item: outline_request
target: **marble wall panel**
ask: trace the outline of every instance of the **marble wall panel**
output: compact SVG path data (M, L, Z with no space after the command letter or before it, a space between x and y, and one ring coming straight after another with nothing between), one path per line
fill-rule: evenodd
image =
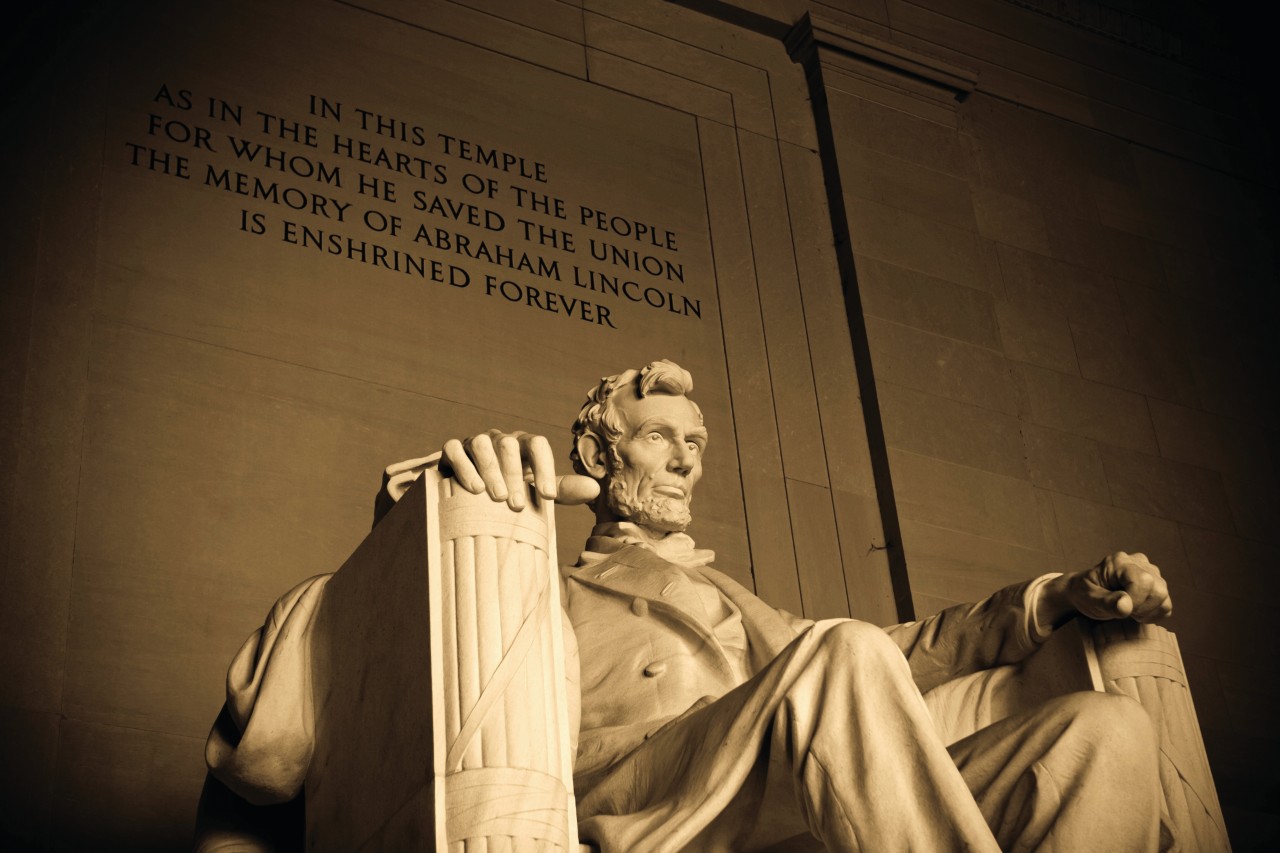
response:
M864 256L857 263L858 287L864 313L868 315L997 351L1001 346L1001 331L996 322L995 309L998 305L989 293Z
M1076 216L1057 207L1045 207L1045 216L1053 255L1063 260L1123 279L1157 286L1161 279L1156 245L1147 239L1100 223L1093 212L1085 216Z
M932 99L919 97L910 85L903 87L883 85L883 81L874 79L874 72L870 76L833 63L823 71L823 82L827 92L876 104L887 109L911 114L919 118L954 130L958 128L957 116L947 103L936 102Z
M397 21L452 37L460 41L483 45L488 49L528 63L578 77L585 77L586 66L582 43L581 11L568 4L548 0L535 4L518 4L521 8L480 0L460 3L453 0L428 0L422 3L405 0L364 0L359 6Z
M638 3L627 0L583 0L588 11L635 28L664 34L668 43L653 43L643 51L645 60L683 74L685 69L704 69L694 79L714 82L733 92L745 112L736 119L740 127L811 149L817 147L812 111L808 108L806 79L786 53L782 40L788 27L803 15L803 3L787 0L766 3L756 26L726 28L724 20L702 3ZM686 46L697 48L703 55L698 59ZM780 23L771 26L764 20L771 18Z
M0 288L0 485L0 567L8 567L11 524L17 508L17 483L15 478L21 441L30 337L38 265L41 177L21 165L32 152L26 149L17 157L0 161L0 180L9 190L14 212L9 218L10 226L0 231L0 256L8 259L10 270L7 286ZM7 577L7 568L0 568L0 576Z
M1101 443L1099 449L1110 487L1113 502L1121 507L1227 533L1236 532L1223 488L1221 475L1207 469Z
M881 626L899 623L911 614L904 607L910 601L899 602L892 577L895 568L891 564L890 544L886 535L880 505L874 497L836 489L833 495L837 532L844 557L845 581L851 616Z
M787 344L807 339L806 320L787 213L787 203L777 140L741 131L737 138L746 180L746 200L759 286L759 301L768 353L785 477L825 487L829 483L809 349Z
M1243 735L1254 737L1269 738L1273 731L1274 721L1280 714L1280 688L1273 677L1275 669L1270 661L1256 657L1235 659L1218 666L1218 673L1234 730Z
M1279 481L1273 470L1261 468L1245 473L1228 473L1222 475L1223 486L1226 492L1235 529L1242 535L1252 539L1274 543L1280 541L1280 528L1276 524L1276 519L1280 517L1280 491L1277 486Z
M890 456L899 512L903 519L966 532L1031 549L1050 551L1057 549L1053 512L1049 504L1049 494L1036 489L1026 479L1003 476L905 451L890 449Z
M912 571L913 592L917 589L934 598L956 602L975 601L1002 587L1048 572L1080 568L1065 561L1059 553L1021 546L963 531L912 520L903 520L903 533ZM918 618L928 615L930 611L917 611Z
M843 121L832 126L840 149L836 155L851 166L841 172L842 187L848 195L929 217L945 224L969 230L979 230L969 186L965 180L900 158L892 153L883 153L873 148L854 146L849 140Z
M1274 570L1274 556L1273 545L1207 529L1182 525L1180 529L1189 568L1197 586L1208 588L1243 601L1250 601L1273 596L1280 592L1280 576Z
M1145 285L1121 279L1109 278L1120 298L1125 326L1132 336L1148 340L1166 351L1174 353L1184 362L1190 362L1192 349L1189 345L1186 323L1185 301L1165 281L1156 286Z
M1210 299L1223 299L1229 291L1220 280L1213 258L1206 252L1178 246L1160 245L1157 250L1160 255L1164 282L1169 291L1183 298Z
M1098 445L1094 440L1067 432L1022 422L1020 428L1027 466L1032 482L1041 488L1104 503L1110 502L1110 493Z
M1268 387L1270 361L1260 361L1235 346L1234 351L1222 352L1220 346L1217 352L1198 355L1191 365L1200 406L1208 412L1230 418L1243 419L1262 426L1271 423L1271 396L1255 392L1258 387Z
M881 413L887 438L891 447L1014 478L1028 479L1028 461L1020 435L1021 426L1017 416L947 399L882 381L877 384Z
M675 106L683 111L729 125L733 125L734 107L732 94L680 76L594 48L587 48L588 78L596 84L670 106Z
M500 0L453 0L460 4L518 24L525 28L550 34L568 41L582 41L583 25L582 3L578 0L571 2L564 0L537 0L516 4L505 3Z
M27 710L0 705L0 752L4 753L7 772L0 775L0 837L6 844L19 849L36 849L48 835L53 803L54 782L58 743L59 717L55 712Z
M1205 729L1205 746L1214 770L1219 797L1224 803L1224 815L1233 844L1238 848L1257 840L1256 848L1265 850L1280 830L1280 817L1275 814L1271 805L1274 801L1274 785L1269 782L1269 769L1280 757L1274 739L1241 735L1219 729Z
M786 482L796 548L796 563L804 614L807 618L818 619L848 617L850 613L850 599L839 563L840 550L830 489L807 482L788 478Z
M143 730L125 729L66 720L61 724L53 822L50 834L51 847L58 850L123 849L158 852L190 847L196 807L204 777L203 738L184 737Z
M1124 331L1120 300L1114 285L1089 268L1071 264L1049 256L1027 251L999 242L997 252L1005 292L1010 301L1035 303L1055 307L1064 312L1068 319L1095 327L1118 331Z
M1194 406L1199 403L1199 394L1191 368L1182 352L1168 341L1158 338L1116 334L1109 330L1086 325L1072 324L1072 332L1082 377L1139 393L1149 398Z
M869 317L866 323L873 354L873 365L877 378L948 399L1011 414L1018 410L1017 393L1004 360L997 352L924 332L914 328Z
M1070 324L1066 319L1061 308L1054 304L1014 300L1003 300L994 307L999 323L999 333L1004 352L1008 358L1065 373L1078 375L1080 371Z
M846 195L845 204L849 219L852 244L856 253L977 289L991 289L990 272L985 256L983 243L975 231L941 222L868 199Z
M1157 400L1150 400L1150 410L1161 454L1167 458L1224 472L1246 473L1260 468L1274 470L1274 460L1263 428L1238 420L1222 417L1197 409Z
M49 117L32 135L31 144L56 165L28 179L38 181L40 233L34 257L19 255L13 283L15 321L19 331L12 344L23 347L23 376L10 427L9 444L5 447L6 491L12 498L2 564L4 593L0 598L0 618L5 626L7 641L0 644L0 702L32 710L57 710L61 696L74 533L67 520L75 517L82 459L85 374L98 247L94 225L99 215L95 167L102 121L98 98L100 81L80 70L51 87L50 98L64 101L66 110ZM19 222L33 211L19 209Z
M1021 416L1033 423L1143 452L1156 453L1158 449L1144 398L1133 392L1026 364L1014 364L1012 368L1022 394Z
M1151 199L1190 205L1203 211L1224 216L1234 220L1251 220L1262 211L1258 197L1247 191L1244 184L1233 175L1173 155L1170 151L1132 145L1131 152L1138 180L1145 196Z
M1051 248L1043 211L1040 206L1010 194L981 186L972 188L972 203L979 233L986 237L1030 251L1048 254Z
M959 132L955 128L834 89L828 92L831 101L833 114L842 118L840 144L860 146L960 178L973 177L972 138Z
M1139 187L1091 175L1089 179L1090 191L1102 225L1164 243L1195 249L1205 249L1203 229L1197 220L1197 212L1183 201L1164 200L1157 202L1146 199Z
M721 86L734 91L734 116L737 127L763 135L776 137L773 107L768 86L769 78L765 70L747 63L728 63L716 52L664 36L626 20L626 10L614 2L597 11L598 4L592 4L586 15L586 42L595 49L661 66L673 74L693 80L717 80Z
M779 143L788 206L793 223L792 236L795 241L795 257L823 438L826 448L827 474L834 488L868 496L875 495L866 434L865 416L858 388L848 317L837 264L834 243L829 237L830 213L824 201L821 163L816 153L787 143Z
M957 110L961 129L973 139L971 150L975 162L976 182L985 187L1019 197L1046 210L1060 210L1082 216L1093 213L1091 201L1078 179L1081 164L1074 161L1078 155L1071 136L1065 134L1071 123L1050 114L977 93ZM1068 104L1068 112L1074 112L1078 107Z
M715 260L718 280L737 295L724 301L724 346L727 359L744 367L731 373L729 379L733 409L740 412L773 413L774 399L768 371L763 320L758 302L746 295L756 289L756 273L750 245L750 226L745 210L745 190L733 176L741 173L736 134L733 129L703 120L700 124L700 140L708 178L707 207L709 217L718 224ZM781 478L782 460L777 424L772 417L743 418L737 438L744 505L752 539L752 564L767 567L774 596L798 602L785 492ZM756 589L765 589L758 578ZM772 535L756 536L758 530Z

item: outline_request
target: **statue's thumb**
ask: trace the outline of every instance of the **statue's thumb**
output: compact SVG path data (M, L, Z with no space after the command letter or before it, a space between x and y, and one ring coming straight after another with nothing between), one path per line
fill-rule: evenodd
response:
M600 486L598 482L590 477L574 474L568 474L557 478L556 504L571 505L588 503L598 497L600 493Z
M1131 615L1133 608L1133 601L1130 595L1123 591L1114 591L1106 598L1106 606L1114 618L1126 618Z

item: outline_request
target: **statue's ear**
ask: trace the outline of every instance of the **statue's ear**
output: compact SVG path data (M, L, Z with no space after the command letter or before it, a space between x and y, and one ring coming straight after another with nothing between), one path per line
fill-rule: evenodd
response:
M578 437L576 447L582 466L589 476L597 480L604 480L608 471L606 451L596 435L590 433L586 433Z

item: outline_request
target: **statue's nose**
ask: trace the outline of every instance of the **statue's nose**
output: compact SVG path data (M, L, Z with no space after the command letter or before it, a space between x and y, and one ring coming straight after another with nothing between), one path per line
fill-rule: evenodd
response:
M683 443L674 443L673 445L669 467L670 470L677 471L684 473L691 471L694 463L694 457L693 453L687 445Z

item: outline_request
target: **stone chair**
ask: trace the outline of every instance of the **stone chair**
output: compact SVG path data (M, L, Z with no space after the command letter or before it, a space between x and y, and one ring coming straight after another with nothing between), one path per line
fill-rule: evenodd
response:
M572 787L573 754L565 690L559 577L552 506L533 497L529 508L518 514L482 495L472 496L430 468L389 512L333 578L315 622L312 655L316 747L304 787L308 849L495 851L579 850ZM1175 638L1162 628L1133 624L1087 624L1079 620L1060 630L1028 661L963 677L929 692L925 699L950 741L1065 691L1092 690L1124 693L1140 701L1152 716L1161 744L1161 782L1168 819L1184 851L1230 849ZM794 838L785 850L813 849Z

